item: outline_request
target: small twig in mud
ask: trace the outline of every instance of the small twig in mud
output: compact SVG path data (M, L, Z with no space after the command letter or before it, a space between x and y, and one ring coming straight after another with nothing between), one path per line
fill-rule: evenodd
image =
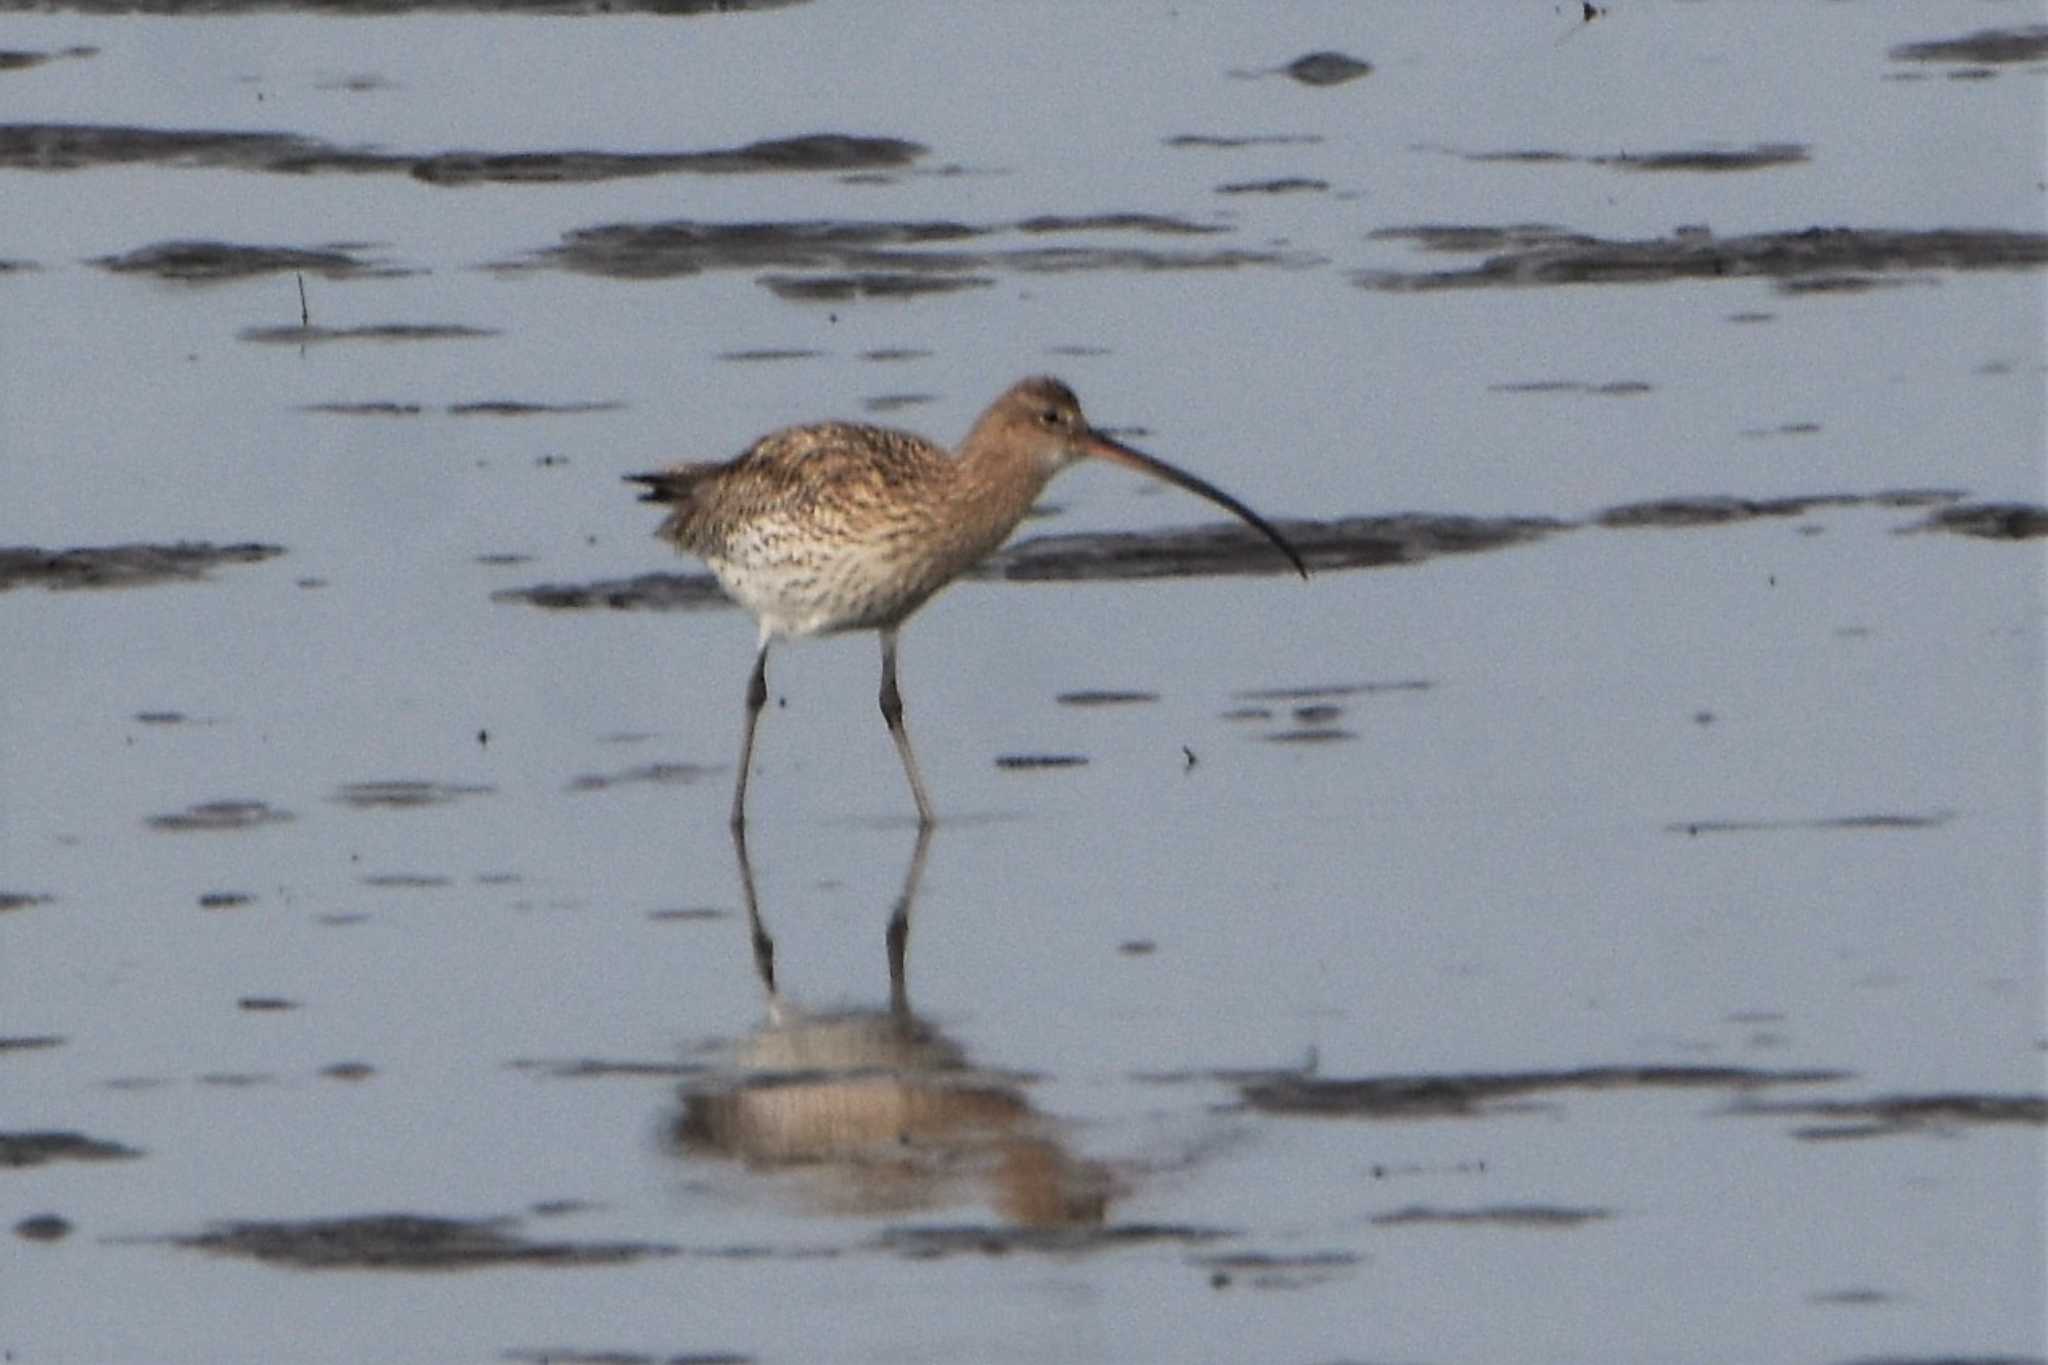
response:
M301 310L301 320L302 328L310 327L310 315L302 272L295 272Z

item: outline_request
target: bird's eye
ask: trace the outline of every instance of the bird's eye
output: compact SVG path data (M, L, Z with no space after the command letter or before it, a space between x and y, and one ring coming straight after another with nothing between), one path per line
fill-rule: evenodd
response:
M1041 422L1049 427L1057 427L1062 425L1062 413L1058 408L1048 407L1041 412L1040 417Z

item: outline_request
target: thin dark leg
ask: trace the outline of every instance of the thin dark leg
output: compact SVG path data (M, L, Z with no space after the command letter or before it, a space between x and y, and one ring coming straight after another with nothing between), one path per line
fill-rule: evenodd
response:
M883 629L880 633L882 654L882 668L879 701L881 712L896 746L911 787L921 826L935 824L935 817L909 742L903 718L903 707L896 679L896 631Z
M758 717L767 699L765 669L770 641L764 636L759 647L746 696L746 708L736 782L730 816L730 824L736 831L745 824L745 797Z

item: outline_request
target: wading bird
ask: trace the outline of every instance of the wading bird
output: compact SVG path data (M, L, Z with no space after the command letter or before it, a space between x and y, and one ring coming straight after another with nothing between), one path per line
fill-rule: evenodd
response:
M647 487L641 500L672 505L656 534L707 563L727 593L754 616L759 627L758 649L748 689L730 824L741 828L756 725L767 695L765 663L773 640L872 629L881 640L880 708L903 765L922 826L936 819L906 733L896 675L897 633L912 612L1008 538L1054 474L1087 457L1103 459L1162 479L1225 508L1267 537L1305 579L1308 572L1298 552L1254 511L1209 483L1089 427L1074 393L1057 379L1034 376L1012 386L980 416L955 454L908 431L834 421L791 427L766 435L729 462L689 463L626 478Z

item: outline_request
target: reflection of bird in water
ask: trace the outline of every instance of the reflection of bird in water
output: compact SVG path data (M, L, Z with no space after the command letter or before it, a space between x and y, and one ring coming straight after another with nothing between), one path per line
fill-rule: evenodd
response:
M941 1206L961 1198L961 1186L980 1183L997 1211L1013 1223L1034 1228L1100 1224L1113 1189L1107 1168L1066 1153L1046 1120L1032 1109L1015 1078L974 1068L958 1045L910 1010L904 968L911 911L931 840L927 827L921 828L886 937L890 982L889 1006L809 1015L788 1004L776 985L773 942L761 920L744 835L734 832L757 972L767 993L770 1021L736 1046L732 1074L686 1090L673 1135L684 1154L736 1158L757 1172L789 1172L803 1176L808 1196L836 1212L879 1213Z
M772 432L729 463L687 463L628 478L649 487L642 499L673 505L658 534L708 563L728 594L755 616L761 633L748 695L730 822L741 826L755 728L766 697L766 658L773 639L872 629L881 633L880 707L907 775L922 825L935 817L909 743L896 681L896 637L903 622L928 599L1006 540L1055 473L1085 458L1101 458L1169 482L1224 507L1266 537L1305 578L1307 572L1297 551L1249 507L1205 481L1090 428L1072 391L1057 380L1038 376L1016 383L982 414L955 454L907 431L828 421Z

